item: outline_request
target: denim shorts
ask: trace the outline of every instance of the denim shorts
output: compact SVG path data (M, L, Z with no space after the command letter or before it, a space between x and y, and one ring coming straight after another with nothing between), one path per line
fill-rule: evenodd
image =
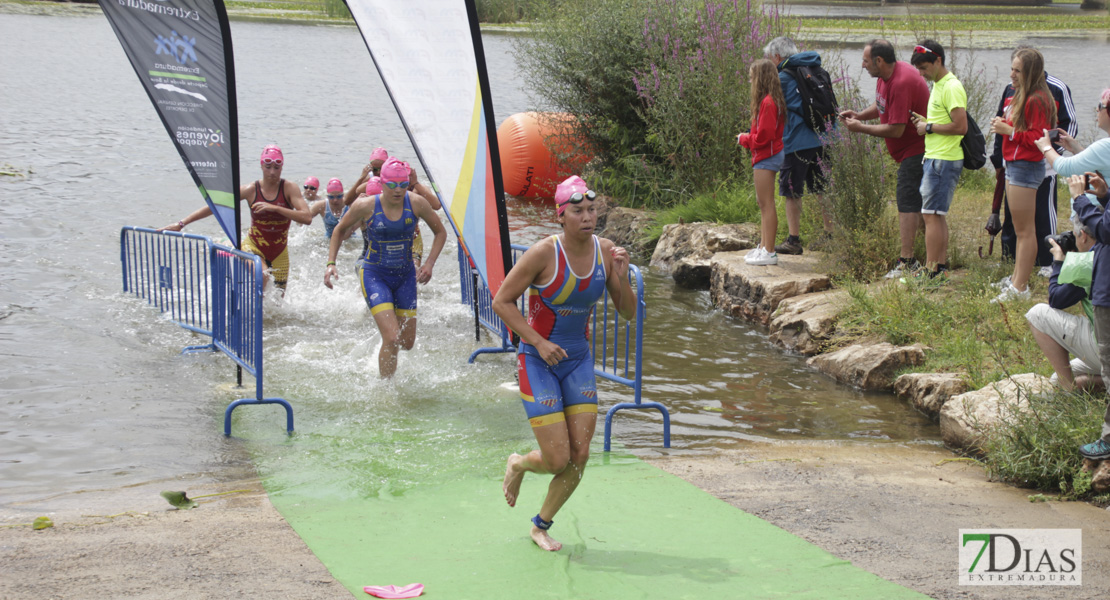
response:
M785 151L781 151L771 157L764 159L753 165L753 170L766 170L778 172L782 170L785 156Z
M1005 171L1006 181L1008 184L1025 188L1038 189L1045 178L1046 172L1046 164L1045 160L1035 162L1018 160L1005 162Z
M941 159L925 159L923 166L923 175L920 189L923 203L921 213L926 214L932 214L945 215L950 207L956 186L963 168L963 160L950 161Z

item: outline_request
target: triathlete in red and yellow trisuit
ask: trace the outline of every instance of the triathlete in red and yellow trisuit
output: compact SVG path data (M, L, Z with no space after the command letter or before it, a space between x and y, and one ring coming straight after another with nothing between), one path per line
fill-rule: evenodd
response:
M267 272L272 274L276 286L284 292L288 276L288 262L287 245L290 222L295 221L306 225L311 223L312 217L298 186L281 178L284 159L279 147L271 145L263 149L260 160L263 175L262 179L240 187L238 199L249 203L252 223L248 238L242 245L243 250L259 255L268 267ZM211 215L211 209L206 205L175 224L162 228L162 230L180 231L188 224Z
M636 299L628 280L628 253L609 240L593 236L596 219L595 195L581 178L574 176L559 184L554 195L562 234L535 243L510 270L492 302L494 311L521 339L519 359L520 391L539 448L524 455L513 454L508 458L502 490L509 505L514 507L525 472L554 475L539 513L532 520L531 539L543 550L558 551L562 546L547 534L555 516L581 481L597 419L597 399L592 357L587 337L588 320L595 303L606 290L621 316L627 320L635 317ZM529 320L525 320L516 303L526 291L530 293Z
M277 212L255 213L254 208L259 202L282 208L291 208L284 195L285 179L280 179L276 196L272 200L264 196L260 181L254 183L255 195L251 202L251 227L247 239L242 246L243 250L260 256L270 270L275 286L284 290L287 283L289 266L287 243L291 220Z

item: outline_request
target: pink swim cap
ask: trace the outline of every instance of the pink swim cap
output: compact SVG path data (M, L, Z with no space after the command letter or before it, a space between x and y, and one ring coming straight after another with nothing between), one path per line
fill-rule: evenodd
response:
M280 166L283 164L283 155L281 149L275 145L268 145L262 151L260 159L260 163L263 165L274 163Z
M381 178L377 176L369 178L365 187L365 193L370 196L380 194L382 190Z
M328 194L338 194L343 192L343 185L338 178L333 178L329 180L326 190Z
M370 161L379 160L385 161L388 157L388 153L385 149L381 147L377 147L371 152L370 157Z
M572 195L576 193L586 194L589 190L588 186L585 181L578 176L575 175L568 178L558 185L555 192L555 201L557 208L557 214L562 215Z
M397 182L408 181L411 168L408 163L399 160L394 157L389 157L383 165L381 169L381 174L380 176L382 181Z
M309 176L304 182L303 186L310 186L319 189L319 181L317 177L313 176Z

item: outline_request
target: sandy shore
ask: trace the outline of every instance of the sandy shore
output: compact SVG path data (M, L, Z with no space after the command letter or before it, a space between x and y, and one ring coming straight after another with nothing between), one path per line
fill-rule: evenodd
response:
M653 464L687 480L730 504L760 517L882 577L934 597L944 599L1063 598L1092 599L1110 596L1110 545L1110 512L1083 503L1029 502L1030 491L989 481L980 466L958 461L943 447L822 443L766 443L704 457L678 456L650 459ZM0 599L89 598L221 598L242 596L315 599L351 598L271 505L257 479L249 476L230 481L184 486L192 495L247 490L205 500L196 510L176 511L157 494L175 486L166 482L124 489L70 494L49 499L56 527L37 532L28 527L0 528ZM955 575L959 528L1083 528L1083 587L995 588L959 586ZM3 523L30 522L37 513L35 503L6 507L0 514Z

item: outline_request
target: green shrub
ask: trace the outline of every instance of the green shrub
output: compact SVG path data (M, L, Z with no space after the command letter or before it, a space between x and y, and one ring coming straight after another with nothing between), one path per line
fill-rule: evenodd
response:
M485 23L512 23L532 20L542 13L547 7L553 4L551 0L476 0L476 10L479 21Z

